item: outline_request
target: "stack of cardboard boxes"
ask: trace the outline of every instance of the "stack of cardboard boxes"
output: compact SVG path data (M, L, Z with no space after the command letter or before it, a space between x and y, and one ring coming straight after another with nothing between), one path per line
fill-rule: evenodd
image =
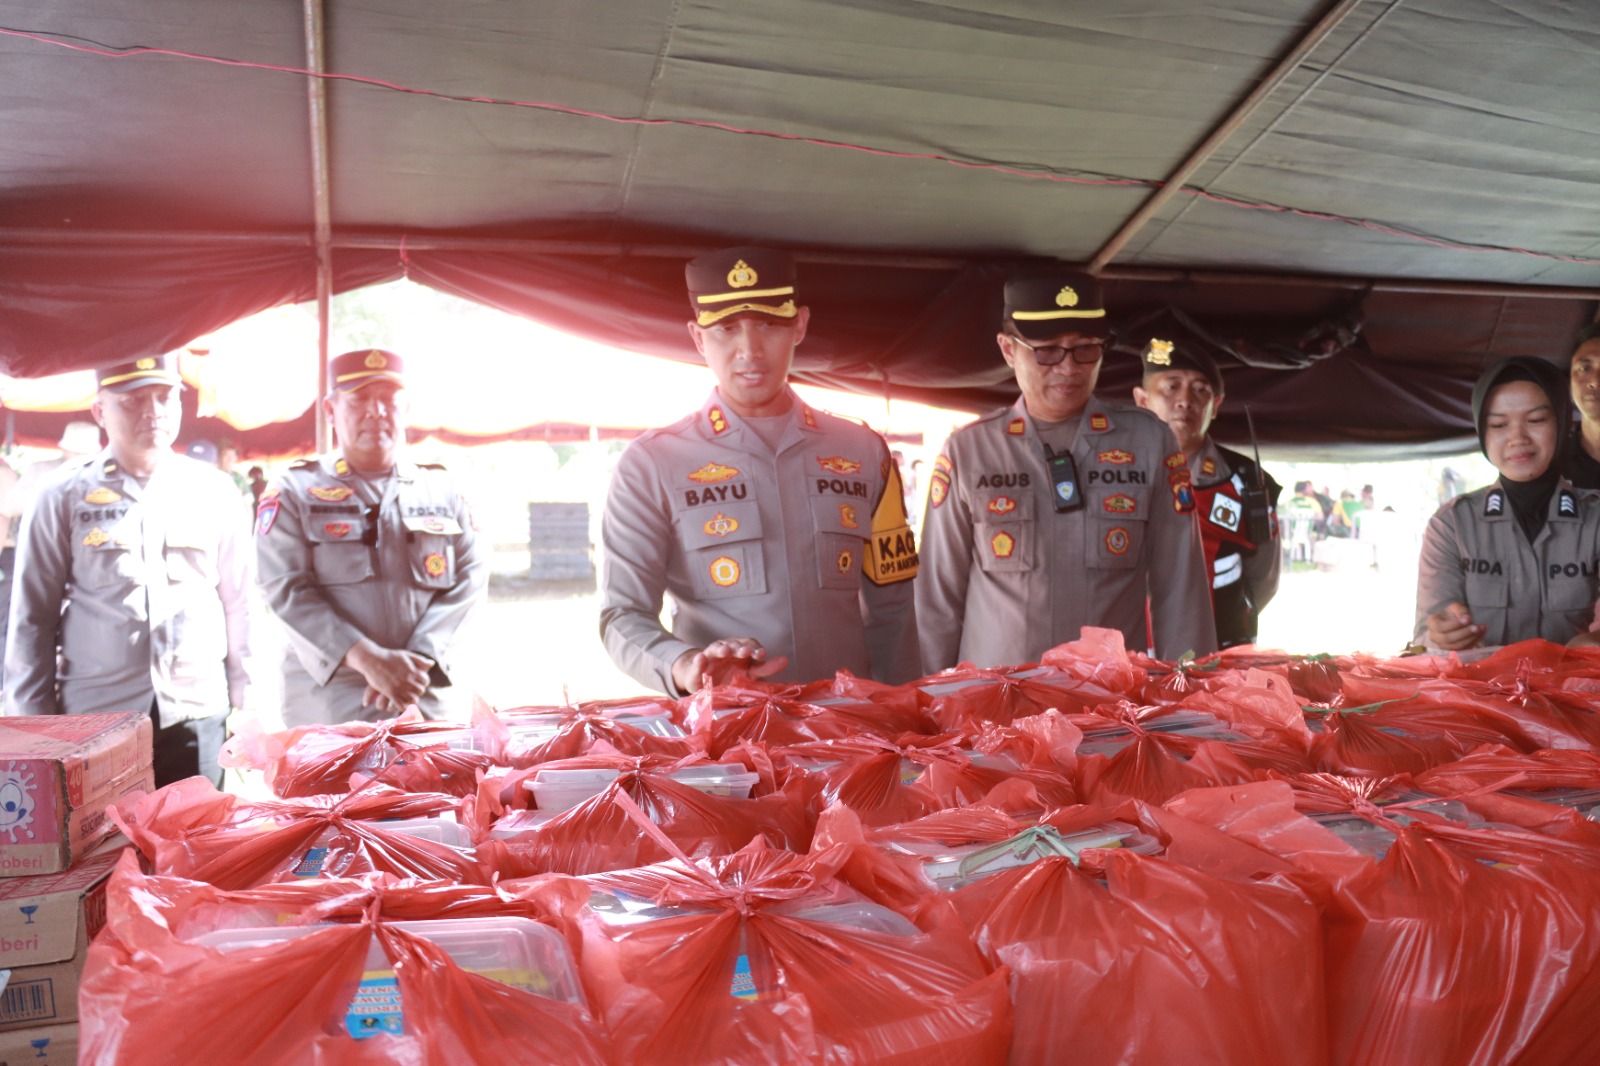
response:
M0 1066L25 1062L38 1066L77 1062L77 990L89 942L104 922L104 893L108 878L126 844L107 815L107 807L132 792L153 789L151 720L147 713L123 713L0 718Z

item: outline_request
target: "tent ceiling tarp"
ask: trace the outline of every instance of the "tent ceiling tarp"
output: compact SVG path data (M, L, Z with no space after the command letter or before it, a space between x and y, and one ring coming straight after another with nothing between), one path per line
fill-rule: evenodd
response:
M704 248L751 241L795 249L814 323L796 365L801 380L979 410L1014 395L993 344L1003 277L1046 260L1095 264L1122 319L1175 306L1234 352L1222 435L1239 440L1245 399L1263 443L1319 454L1416 455L1469 443L1467 395L1484 360L1509 353L1564 357L1576 330L1595 317L1600 276L1600 110L1600 7L1570 0L1137 0L1066 4L1045 0L459 0L307 0L142 0L138 5L0 0L0 370L29 377L179 347L246 314L316 297L320 201L336 291L404 277L624 348L689 361L681 263ZM326 197L321 199L309 94L314 83L326 92ZM1107 363L1101 391L1126 393L1137 367L1126 357ZM307 11L322 13L320 77L309 76ZM1318 343L1354 322L1331 356Z

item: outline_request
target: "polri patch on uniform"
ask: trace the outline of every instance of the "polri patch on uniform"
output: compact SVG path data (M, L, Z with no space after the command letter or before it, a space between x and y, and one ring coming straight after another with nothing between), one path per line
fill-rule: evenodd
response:
M1560 493L1558 504L1558 515L1566 517L1577 516L1577 508L1576 497L1570 492L1564 489Z
M686 477L691 481L702 484L726 481L738 476L741 472L736 468L712 461L689 473Z
M933 507L937 508L944 502L948 494L949 484L948 476L941 472L937 471L930 478L929 494Z
M740 564L734 559L728 556L720 556L709 564L709 575L713 583L720 587L731 587L739 581L741 574Z
M712 406L707 413L708 421L714 435L723 433L730 427L720 406Z
M1489 493L1485 500L1484 513L1485 517L1502 515L1504 511L1504 496L1498 489Z
M740 529L740 524L736 519L718 512L703 525L703 530L706 534L720 538L728 535Z
M1017 501L1008 496L1001 495L991 499L987 505L987 510L998 515L1006 515L1018 507Z
M1175 470L1186 465L1185 454L1180 451L1170 454L1164 461L1164 465L1170 470Z
M429 553L424 560L424 570L430 577L441 577L446 571L446 561L442 553Z
M341 502L349 498L354 493L352 488L345 486L313 486L309 490L312 496L325 502Z
M1025 422L1023 418L1019 417L1015 417L1010 420L1007 427L1007 431L1008 435L1023 435L1025 432Z
M991 548L996 558L1010 558L1014 553L1016 545L1015 539L1008 533L1004 531L998 531L991 537Z
M839 475L853 475L860 472L862 464L838 455L826 457L818 456L814 457L823 471Z
M84 502L95 506L113 503L123 499L122 495L107 487L98 487L89 491L83 498Z
M1193 512L1195 505L1192 485L1186 480L1173 486L1174 509L1179 513L1187 514Z
M1200 468L1202 475L1208 477L1212 475L1216 472L1216 463L1212 458L1208 457L1203 460Z
M860 528L855 506L847 504L840 504L839 509L840 524L843 528L852 529Z
M1121 465L1129 465L1136 462L1136 456L1132 453L1122 449L1112 449L1106 451L1102 451L1097 454L1097 461L1102 464Z
M838 572L842 575L847 575L852 571L854 564L854 555L850 550L847 549L840 551L836 561Z
M1122 527L1113 527L1105 536L1105 547L1111 554L1120 556L1126 553L1130 546L1130 537L1127 529Z
M942 471L948 474L953 473L953 463L944 455L942 454L935 458L934 467L935 471Z
M328 535L337 538L343 538L349 535L353 528L352 523L342 522L330 522L323 525L323 531Z
M104 530L97 526L92 529L84 537L82 542L85 546L93 548L98 547L109 542L111 538Z
M1128 495L1119 493L1106 498L1103 504L1103 509L1110 513L1131 514L1135 512L1137 505L1135 500Z
M1092 431L1099 432L1107 431L1112 427L1108 417L1102 413L1091 414L1089 421L1089 427Z
M258 509L256 526L258 535L265 535L269 533L273 525L279 506L279 500L276 496L272 497L263 496Z

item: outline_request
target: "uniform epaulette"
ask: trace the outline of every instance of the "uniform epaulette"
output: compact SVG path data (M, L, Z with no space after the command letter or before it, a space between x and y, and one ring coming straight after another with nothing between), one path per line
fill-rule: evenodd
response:
M320 465L320 459L313 457L299 460L293 463L290 468L294 470L313 469Z

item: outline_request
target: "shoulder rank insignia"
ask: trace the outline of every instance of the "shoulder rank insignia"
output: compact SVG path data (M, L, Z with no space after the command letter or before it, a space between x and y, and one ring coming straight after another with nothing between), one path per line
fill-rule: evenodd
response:
M1015 417L1010 420L1007 427L1007 431L1008 435L1024 435L1026 425L1024 419L1020 417Z
M822 470L829 473L841 475L853 475L860 472L862 463L839 456L821 457L815 457Z
M123 499L122 495L109 488L103 487L98 487L89 491L84 497L84 502L93 505L101 505L113 503Z
M341 457L336 462L334 468L336 475L341 477L348 476L350 472L350 467L346 459Z
M314 486L309 489L311 495L325 502L341 502L353 495L353 489L345 486L334 486L330 487Z
M1485 499L1484 515L1487 517L1503 515L1504 511L1504 495L1499 489L1489 492Z
M801 408L802 420L807 427L814 429L818 428L818 424L814 415L810 407L802 404Z
M729 425L720 406L712 406L707 413L708 422L714 434L721 434L729 429Z
M118 465L114 459L107 459L102 468L102 475L108 477L116 473L118 469Z
M691 481L703 484L720 482L729 480L740 475L739 469L712 461L706 464L700 468L689 473L686 477Z
M1102 432L1107 431L1111 428L1111 424L1107 416L1102 413L1095 413L1090 416L1089 423L1089 428L1095 432Z
M1208 477L1214 475L1216 471L1216 464L1213 458L1207 457L1202 461L1200 469L1202 476Z
M1564 489L1560 492L1558 504L1558 515L1565 517L1572 517L1577 515L1577 501L1575 495Z
M85 536L82 543L87 547L96 548L109 542L111 538L105 531L97 526L92 529Z

